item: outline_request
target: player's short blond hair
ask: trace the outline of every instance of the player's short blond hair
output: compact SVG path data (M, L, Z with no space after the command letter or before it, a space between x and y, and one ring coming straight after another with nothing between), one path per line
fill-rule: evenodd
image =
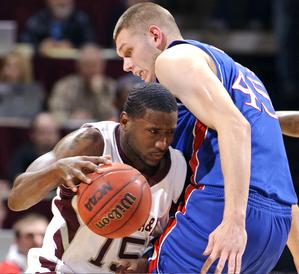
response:
M139 3L132 6L126 10L118 20L114 29L113 35L113 39L116 40L117 36L119 35L120 31L124 29L128 29L136 31L143 31L147 29L151 24L159 26L163 31L171 32L177 34L181 34L174 18L168 10L164 8L157 4L150 2L142 2L144 3Z

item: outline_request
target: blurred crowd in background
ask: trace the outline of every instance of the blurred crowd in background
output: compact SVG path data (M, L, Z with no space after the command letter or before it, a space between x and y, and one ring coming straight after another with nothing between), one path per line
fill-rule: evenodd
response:
M44 234L43 228L51 215L49 201L45 201L42 207L35 207L27 212L15 213L8 210L6 204L7 195L15 177L26 169L30 163L40 155L52 149L61 137L85 123L91 121L112 120L117 121L128 91L142 82L137 77L123 73L121 60L116 56L112 36L114 26L118 18L126 8L140 1L136 0L12 0L1 3L0 16L0 197L0 229L12 229L14 244L7 255L6 265L1 267L9 267L9 261L15 261L18 267L16 271L24 271L24 258L29 250L22 247L21 239L30 242L32 246L40 246L40 241L34 236ZM204 0L200 1L184 0L155 0L172 12L181 28L185 39L197 39L207 43L211 43L228 52L237 60L258 72L260 77L266 84L276 109L299 109L299 52L299 0ZM298 142L286 138L286 144L295 185L299 183L298 158ZM22 231L19 227L26 228L26 224L36 222L41 222L41 231Z

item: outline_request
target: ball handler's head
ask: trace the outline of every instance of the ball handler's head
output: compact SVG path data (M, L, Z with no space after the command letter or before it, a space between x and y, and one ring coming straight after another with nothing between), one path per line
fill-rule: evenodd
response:
M120 116L120 139L121 145L125 152L132 162L136 164L137 167L144 166L157 166L163 158L169 147L173 139L177 121L177 104L175 99L172 94L161 85L156 83L151 83L134 89L130 92L123 111Z

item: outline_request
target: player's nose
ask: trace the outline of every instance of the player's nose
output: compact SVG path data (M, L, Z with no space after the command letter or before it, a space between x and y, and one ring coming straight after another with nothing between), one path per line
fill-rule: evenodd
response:
M156 148L157 148L162 151L166 151L167 150L169 145L167 141L167 138L165 137L161 138L158 139L160 140L157 140L155 144Z
M124 57L123 64L123 69L125 72L129 72L132 71L133 65L131 61L129 59L125 58Z

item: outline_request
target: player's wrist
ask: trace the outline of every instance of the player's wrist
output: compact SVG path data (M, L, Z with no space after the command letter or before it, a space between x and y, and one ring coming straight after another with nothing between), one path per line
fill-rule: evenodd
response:
M53 185L54 189L55 188L62 184L63 182L61 175L61 172L60 163L56 161L56 162L49 166L50 171L47 172L48 176L54 178L51 181Z
M245 226L246 213L244 211L240 210L237 211L225 212L224 211L223 220L228 222L233 223L236 225Z

